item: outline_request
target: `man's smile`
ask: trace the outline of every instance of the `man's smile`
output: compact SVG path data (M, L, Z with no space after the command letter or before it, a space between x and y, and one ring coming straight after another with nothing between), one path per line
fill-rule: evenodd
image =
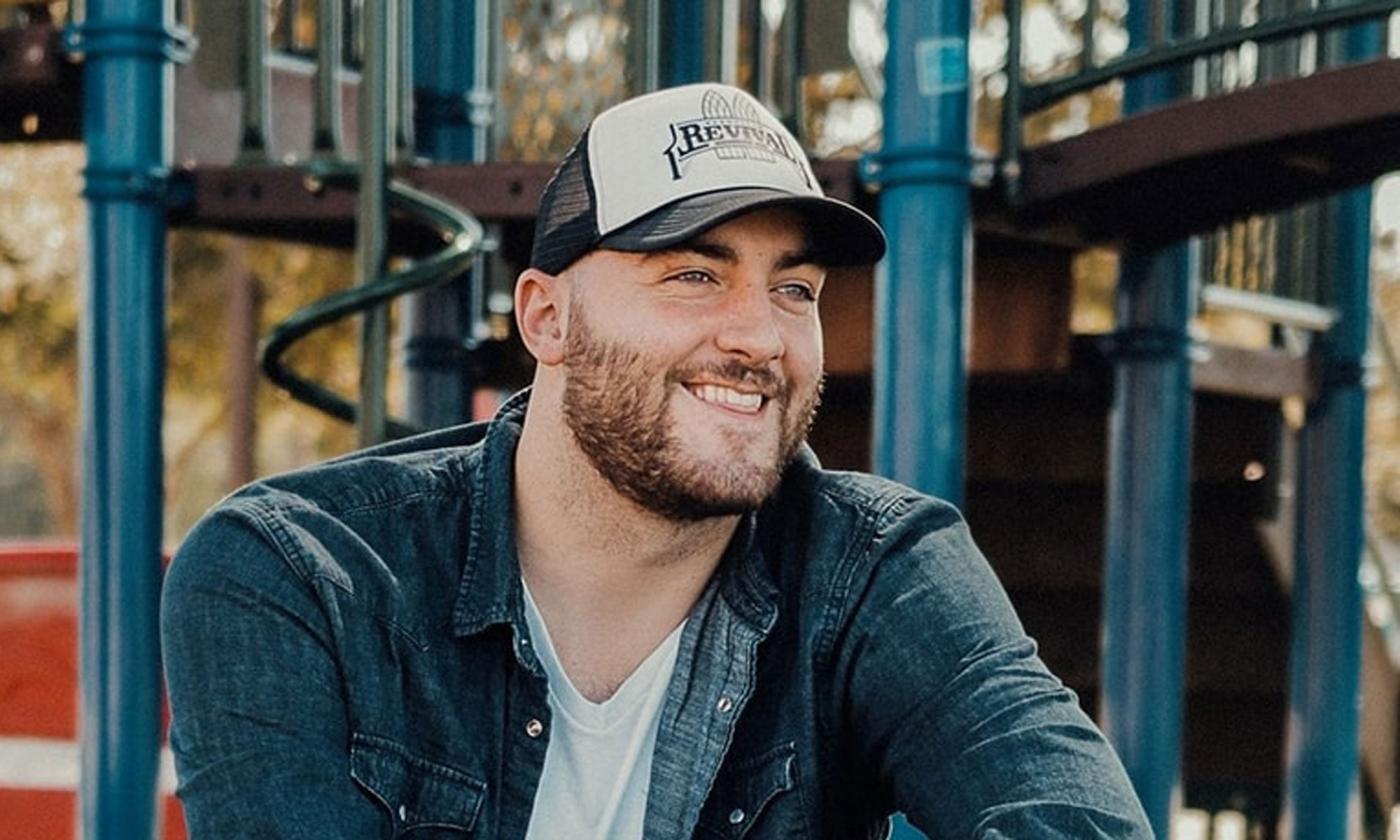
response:
M770 398L759 392L739 389L731 386L709 383L687 383L683 386L687 392L701 402L727 412L750 416L760 414Z

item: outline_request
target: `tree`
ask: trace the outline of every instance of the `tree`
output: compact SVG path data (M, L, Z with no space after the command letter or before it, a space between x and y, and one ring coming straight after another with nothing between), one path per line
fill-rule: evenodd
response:
M83 150L75 144L0 145L0 432L0 460L28 465L40 476L51 535L74 535L77 529L80 422L78 336L85 254L86 219L80 193ZM166 461L167 538L177 540L196 517L229 489L226 470L229 362L225 326L230 271L251 271L261 304L260 333L302 305L354 282L349 253L281 242L242 242L223 234L177 230L170 236L166 405L164 431ZM260 473L279 471L351 449L353 430L286 399L260 381L257 405ZM309 338L290 355L295 366L347 393L354 393L358 368L355 324L346 321Z

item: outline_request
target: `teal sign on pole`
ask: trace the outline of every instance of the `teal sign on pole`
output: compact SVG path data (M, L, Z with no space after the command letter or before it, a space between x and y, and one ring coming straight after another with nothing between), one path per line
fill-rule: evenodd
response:
M966 38L960 37L924 38L915 44L915 64L918 93L923 96L936 96L946 93L967 90L969 80L969 64Z

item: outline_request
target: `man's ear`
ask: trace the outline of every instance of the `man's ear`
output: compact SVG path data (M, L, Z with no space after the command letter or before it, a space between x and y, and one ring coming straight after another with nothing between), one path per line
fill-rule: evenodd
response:
M562 362L564 354L566 282L558 276L548 274L535 268L529 268L520 274L515 285L514 306L517 327L526 348L541 365L556 365Z

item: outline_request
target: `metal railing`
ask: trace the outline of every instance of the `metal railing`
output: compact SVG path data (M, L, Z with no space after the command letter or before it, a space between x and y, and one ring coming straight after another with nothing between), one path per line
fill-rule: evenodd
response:
M1018 199L1020 156L1024 146L1023 119L1073 95L1085 93L1109 82L1134 80L1163 70L1188 70L1196 63L1249 43L1265 45L1363 23L1381 21L1400 8L1400 0L1358 0L1350 3L1324 6L1263 19L1249 25L1235 24L1183 35L1169 34L1162 13L1155 14L1158 21L1151 44L1101 64L1095 60L1096 25L1099 14L1099 0L1087 0L1081 23L1080 69L1070 75L1042 82L1027 82L1022 69L1023 13L1028 0L1007 0L1008 46L1006 65L1007 88L1003 104L1001 174L1009 200Z
M451 204L402 184L390 184L388 190L390 207L432 228L447 245L442 250L405 268L322 299L304 307L271 328L261 351L261 367L272 382L285 389L293 398L346 422L356 422L360 411L354 401L294 372L282 358L292 345L307 335L342 318L379 306L403 294L428 288L456 277L469 270L484 237L482 226L475 218ZM318 188L357 189L359 176L356 168L343 165L328 167L317 164L310 168ZM400 437L417 431L410 422L389 418L386 425L389 436Z
M270 10L269 45L273 51L312 60L332 49L348 67L358 67L362 60L362 41L354 36L360 29L363 5L362 0L273 0ZM327 6L335 9L337 13L328 15L322 13ZM329 41L325 38L328 27L334 37Z
M308 190L349 189L357 191L356 244L358 284L303 308L271 329L260 354L263 371L292 397L337 418L358 424L361 446L415 431L411 424L387 416L387 302L396 297L458 278L467 272L486 241L481 224L468 213L444 201L393 180L388 165L412 158L413 144L411 0L324 0L312 5L303 0L249 0L245 24L241 165L272 165L269 142L272 115L270 54L278 50L306 53L314 32L315 85L312 130L313 160L302 165ZM298 374L284 361L285 352L300 338L332 322L356 314L363 314L360 391L358 402ZM387 271L391 213L426 227L443 240L443 249L398 271ZM358 161L347 160L342 141L343 56L359 60Z
M1129 52L1101 62L1095 52L1101 13L1100 0L1087 0L1079 25L1078 70L1048 80L1029 81L1023 67L1024 14L1030 0L1007 0L1008 44L1006 63L1007 86L1001 116L1002 141L998 173L1007 201L1014 206L1021 201L1022 154L1026 147L1025 120L1075 96L1088 94L1112 82L1130 83L1175 72L1181 97L1202 98L1226 93L1243 83L1308 74L1326 62L1326 42L1319 36L1357 25L1380 22L1400 8L1400 0L1371 0L1319 5L1301 11L1286 11L1266 1L1246 14L1246 3L1224 4L1210 0L1152 0L1147 43L1130 45ZM1302 336L1298 349L1306 344L1306 334L1328 331L1336 319L1318 244L1325 216L1309 205L1271 215L1241 220L1200 237L1201 285L1198 303L1202 310L1241 313L1281 328L1282 340ZM1246 79L1227 80L1226 65L1240 66L1247 49L1253 68Z

